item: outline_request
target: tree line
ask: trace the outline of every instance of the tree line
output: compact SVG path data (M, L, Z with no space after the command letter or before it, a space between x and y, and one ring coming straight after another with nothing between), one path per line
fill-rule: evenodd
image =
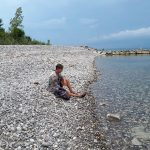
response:
M0 17L0 45L47 45L45 44L50 45L50 40L47 41L47 43L43 42L33 39L29 36L26 35L24 30L23 29L22 21L23 22L22 8L20 6L16 11L14 18L13 17L10 21L10 26L7 32L3 26L3 21Z

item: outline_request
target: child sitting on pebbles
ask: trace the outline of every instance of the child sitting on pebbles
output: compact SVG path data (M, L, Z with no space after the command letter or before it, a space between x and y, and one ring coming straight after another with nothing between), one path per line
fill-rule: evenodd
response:
M87 93L79 94L81 93L76 93L73 91L69 80L64 78L61 74L63 70L63 65L61 64L57 64L56 66L56 70L52 72L52 74L50 75L48 88L50 92L51 91L55 96L62 98L66 100L69 100L71 96L76 97L83 98L86 94ZM68 87L69 91L68 91L62 87L64 86Z

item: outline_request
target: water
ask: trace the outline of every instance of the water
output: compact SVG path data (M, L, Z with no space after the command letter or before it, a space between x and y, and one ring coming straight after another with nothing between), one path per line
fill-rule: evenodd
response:
M97 57L96 62L97 69L101 74L97 82L92 85L92 89L94 94L96 98L96 112L100 121L99 129L106 133L107 139L107 145L109 145L110 149L115 150L150 150L150 56L124 56L102 57ZM121 115L121 120L118 122L109 122L106 116L109 113L116 113ZM105 106L102 106L102 102L106 104Z

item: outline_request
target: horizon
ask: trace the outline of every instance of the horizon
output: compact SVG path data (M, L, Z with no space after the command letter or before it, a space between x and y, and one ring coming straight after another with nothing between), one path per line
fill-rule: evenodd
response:
M7 0L1 0L0 12L1 16L0 16L3 20L4 26L6 30L9 28L9 23L10 19L14 17L15 12L18 7L22 7L24 19L23 23L25 32L31 37L45 42L50 39L51 43L55 45L86 45L100 49L130 49L143 48L150 49L150 42L149 44L150 37L150 16L149 18L150 8L149 10L150 1L146 0L141 1L139 0L135 0L131 1L127 0L109 0L109 2L105 0L100 1L96 0L91 1L91 0L86 1L72 0L53 1L51 0L43 2L42 0L35 1L35 0L30 1L28 0L19 0L21 1L13 0L11 3Z

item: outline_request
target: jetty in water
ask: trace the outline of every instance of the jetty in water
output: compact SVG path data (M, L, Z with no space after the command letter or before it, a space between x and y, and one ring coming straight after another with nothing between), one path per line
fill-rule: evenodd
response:
M110 51L103 49L97 49L91 48L87 46L80 46L83 47L89 50L95 50L96 52L97 53L101 55L111 56L116 55L149 55L150 53L150 49L136 49L132 50L134 49L126 50L108 50Z
M123 51L116 51L102 52L97 52L102 54L105 53L105 55L109 56L110 54L110 56L115 55L137 55L150 54L150 50L127 50Z

